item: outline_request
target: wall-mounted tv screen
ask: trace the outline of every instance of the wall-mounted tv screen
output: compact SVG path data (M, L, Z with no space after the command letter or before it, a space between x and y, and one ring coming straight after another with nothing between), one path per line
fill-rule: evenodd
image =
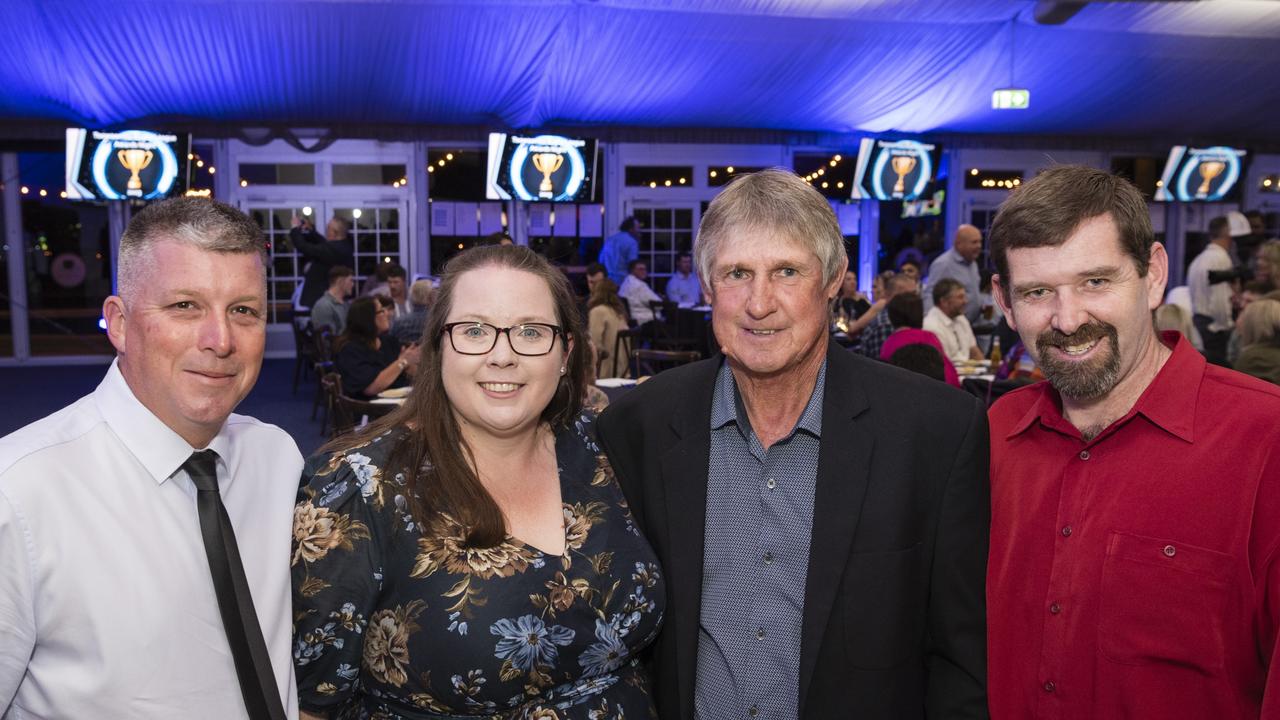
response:
M169 134L138 130L111 132L72 128L66 130L65 179L67 198L77 200L155 200L185 193L189 184L189 160L190 136L185 134Z
M903 200L914 200L920 198L927 190L937 168L940 154L938 146L913 140L889 140L865 138L861 143L856 166L852 195L853 199Z
M1235 198L1239 180L1243 177L1246 151L1242 149L1220 146L1201 148L1174 145L1167 158L1154 197L1158 201L1203 202L1218 202Z
M513 199L531 202L593 202L597 167L597 140L555 135L526 135L491 133L489 137L486 192L486 198L505 200Z

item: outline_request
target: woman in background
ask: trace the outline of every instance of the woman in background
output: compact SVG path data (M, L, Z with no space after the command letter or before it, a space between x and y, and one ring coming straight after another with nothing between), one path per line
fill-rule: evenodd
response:
M1235 370L1251 375L1280 386L1280 300L1264 298L1251 303L1240 316L1237 328L1241 335L1242 349L1239 357L1233 366Z
M628 358L620 353L615 357L617 346L616 339L619 331L628 327L625 310L618 293L618 287L614 282L606 277L595 284L588 298L588 326L590 336L599 354L598 377L605 378L626 377L628 373Z
M388 332L391 322L391 306L382 304L376 297L361 297L352 302L344 332L335 341L334 364L342 379L344 394L357 398L370 398L389 388L407 386L415 374L419 359L418 345L403 346Z
M1165 303L1156 308L1154 312L1154 324L1157 332L1170 331L1179 331L1198 351L1203 352L1201 340L1192 323L1189 315L1179 304Z
M898 349L911 344L923 344L934 348L943 354L943 380L954 387L961 387L959 376L953 364L946 356L940 341L932 332L922 329L923 313L923 299L915 293L901 293L888 302L886 311L894 331L885 341L882 347L879 359L889 363Z

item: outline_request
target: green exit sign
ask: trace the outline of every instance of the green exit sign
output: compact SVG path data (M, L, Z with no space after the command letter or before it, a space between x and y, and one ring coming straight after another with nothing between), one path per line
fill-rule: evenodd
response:
M1029 106L1030 90L1021 88L1004 88L993 91L992 98L992 109L1027 109Z

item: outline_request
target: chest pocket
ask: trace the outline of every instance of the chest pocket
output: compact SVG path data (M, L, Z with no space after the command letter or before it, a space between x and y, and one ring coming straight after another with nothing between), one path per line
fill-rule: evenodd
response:
M1190 668L1210 676L1218 673L1224 665L1224 623L1229 581L1233 573L1233 558L1227 554L1171 540L1114 532L1109 537L1102 575L1098 647L1103 656L1112 662L1133 666L1167 664Z

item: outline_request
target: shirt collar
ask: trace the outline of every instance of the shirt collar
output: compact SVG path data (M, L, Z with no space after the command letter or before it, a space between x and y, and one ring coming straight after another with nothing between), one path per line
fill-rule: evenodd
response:
M967 266L972 264L973 261L968 260L961 255L956 248L952 247L950 251L955 262L961 265Z
M137 399L119 369L117 360L113 361L106 375L94 393L95 400L107 424L124 446L142 465L157 484L162 484L176 473L195 450L179 435L165 424ZM214 450L225 468L229 462L231 445L224 425L215 438L209 443L208 448Z
M711 430L719 429L735 421L741 429L745 429L751 427L732 372L726 359L721 365L716 378L712 401ZM816 437L821 437L821 422L827 364L825 357L819 370L814 388L801 415L792 431L791 436L797 430L803 430Z
M1160 339L1173 353L1126 416L1111 425L1116 426L1135 414L1141 414L1156 426L1187 442L1194 441L1194 419L1200 386L1206 369L1206 360L1176 331L1161 332ZM1064 431L1071 427L1062 414L1060 396L1047 381L1039 387L1038 397L1006 437L1011 438L1022 433L1038 420L1047 428Z
M937 306L935 305L930 311L939 321L949 328L957 322L962 315L958 316L955 318L950 317Z

